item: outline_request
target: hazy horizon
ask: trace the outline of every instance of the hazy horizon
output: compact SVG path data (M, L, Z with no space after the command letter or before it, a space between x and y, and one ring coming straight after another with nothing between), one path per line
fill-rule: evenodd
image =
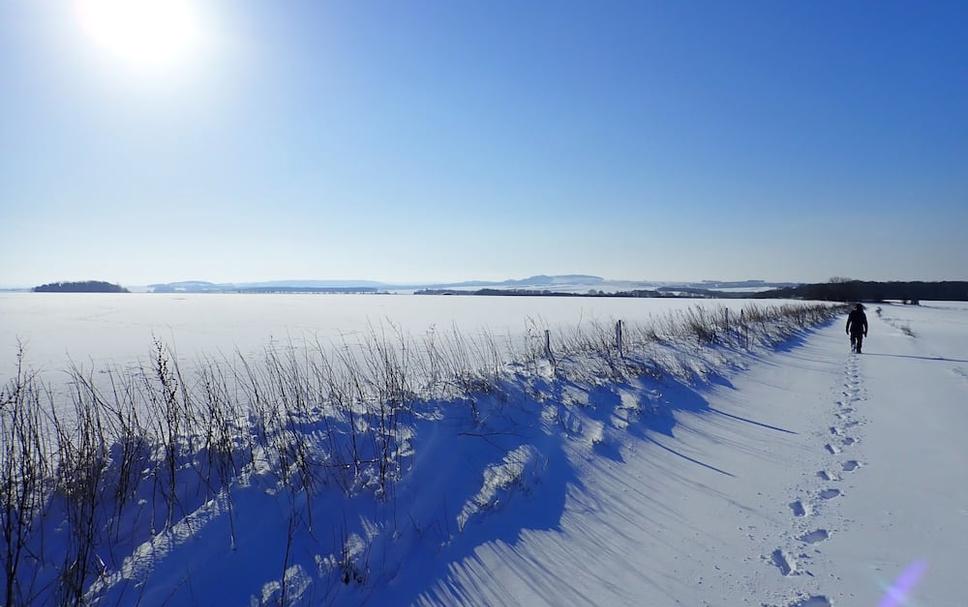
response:
M968 53L963 3L748 4L500 5L318 3L304 0L281 5L242 1L15 0L0 5L0 72L5 79L0 136L0 284L27 286L61 280L95 279L131 285L178 281L255 282L295 276L389 282L447 282L572 273L657 281L744 280L823 282L833 275L869 279L968 280L968 81L963 77Z
M10 289L21 290L52 283L65 282L102 281L126 287L140 288L161 285L185 283L209 283L217 285L262 285L273 284L282 286L318 283L333 283L333 286L365 286L369 284L381 287L412 287L445 286L464 283L500 283L508 281L518 281L539 276L555 277L580 275L600 279L603 284L630 283L681 284L761 282L767 284L777 284L786 283L795 284L824 283L829 281L845 279L880 282L917 282L960 281L960 279L940 279L936 281L925 281L919 278L897 278L876 280L863 277L853 277L831 276L824 280L810 281L791 279L772 280L757 278L740 278L732 279L714 278L692 279L672 279L662 280L647 278L637 278L606 276L572 272L561 274L539 273L522 276L507 276L491 278L467 277L450 280L411 280L387 281L367 277L361 278L332 278L326 277L304 278L271 278L256 280L211 280L204 278L193 278L181 280L136 282L124 282L95 277L15 284L0 283L0 289Z
M153 280L145 282L122 282L96 277L56 280L26 284L0 284L0 288L27 288L44 284L60 282L104 281L125 286L143 287L158 284L172 284L194 282L221 284L296 283L326 282L341 283L374 283L391 286L417 286L471 282L499 282L511 280L521 280L538 276L587 276L601 279L605 282L678 283L724 282L739 282L760 281L768 283L794 283L803 281L789 280L768 280L756 278L730 279L709 278L693 280L687 279L657 280L645 278L637 278L606 276L574 272L568 272L561 274L551 274L544 271L532 274L517 276L502 276L493 278L465 277L452 280L410 280L388 281L366 277L334 278L327 277L301 278L269 278L257 280L210 280L206 278L194 278L164 281Z

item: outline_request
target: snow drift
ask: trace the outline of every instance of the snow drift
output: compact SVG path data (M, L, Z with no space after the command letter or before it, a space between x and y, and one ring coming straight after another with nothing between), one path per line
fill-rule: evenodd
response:
M548 333L536 328L521 347L488 334L428 333L417 338L387 326L373 329L366 340L337 347L267 349L261 361L240 357L209 360L186 377L163 343L157 342L152 362L134 371L72 369L66 394L52 388L23 364L0 395L0 522L5 604L214 604L291 605L432 602L448 567L487 541L513 542L523 530L555 528L569 488L581 484L574 471L577 459L599 457L621 462L621 443L645 439L675 423L670 413L692 399L694 385L744 366L755 349L794 339L839 311L828 305L747 307L739 314L696 307L647 324L627 324L621 329L594 323Z

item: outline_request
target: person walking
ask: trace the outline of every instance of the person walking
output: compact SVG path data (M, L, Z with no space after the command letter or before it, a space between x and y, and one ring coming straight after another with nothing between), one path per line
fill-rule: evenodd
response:
M846 331L850 338L852 351L858 353L862 353L862 346L864 337L866 337L868 332L868 323L863 304L857 303L855 307L849 314L846 327Z

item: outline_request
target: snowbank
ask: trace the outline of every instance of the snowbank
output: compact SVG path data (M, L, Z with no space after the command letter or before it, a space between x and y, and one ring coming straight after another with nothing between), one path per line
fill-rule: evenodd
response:
M581 483L575 471L582 458L606 458L621 463L621 443L649 438L640 420L660 430L677 407L696 407L693 386L746 366L758 349L801 339L804 331L833 317L835 307L804 305L745 308L741 314L701 308L687 309L649 323L623 325L619 344L615 326L593 323L547 332L537 326L519 344L503 344L488 334L428 333L418 338L390 330L374 330L363 343L338 349L267 350L263 360L213 360L186 379L161 342L152 363L132 373L115 371L99 376L73 371L70 415L36 376L21 368L2 394L2 499L4 594L15 604L91 603L96 604L356 604L369 601L420 602L448 568L487 541L514 542L524 530L555 528L569 491Z

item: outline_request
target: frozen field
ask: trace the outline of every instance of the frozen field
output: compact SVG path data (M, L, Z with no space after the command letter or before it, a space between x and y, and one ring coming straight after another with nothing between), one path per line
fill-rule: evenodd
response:
M808 323L792 309L756 325L752 347L735 326L699 342L691 332L653 339L618 360L611 351L592 348L557 361L537 360L473 377L462 393L428 392L407 402L397 391L398 361L363 368L351 384L328 384L315 393L314 377L287 367L257 385L257 407L235 411L232 389L198 390L181 402L178 389L155 391L158 415L125 415L119 408L87 409L90 457L70 459L75 450L57 450L72 492L44 503L38 524L27 527L17 593L40 605L57 604L56 581L71 571L75 596L90 604L180 605L602 605L791 607L912 606L956 607L966 604L961 556L968 531L968 408L968 304L933 302L921 306L869 305L870 332L862 356L849 353L843 315L821 308ZM560 306L548 324L573 322L571 314L592 315L581 303L627 306L595 310L600 318L627 314L639 300L569 300L338 298L334 301L452 308L450 320L511 330L537 306ZM289 327L294 314L269 317L255 312L231 322L212 305L217 335L230 336L229 326ZM164 440L166 424L188 415L202 424L194 443ZM107 456L99 449L102 423L117 419L128 425ZM691 301L644 301L641 319ZM361 331L370 315L361 307L347 315ZM329 297L281 297L295 308ZM213 422L244 411L242 426ZM182 329L207 325L185 312ZM351 396L340 386L369 387L370 393ZM218 296L198 296L198 309L218 302ZM241 295L244 306L272 300Z
M175 346L181 359L191 360L198 354L232 353L237 347L244 354L258 353L271 340L287 341L319 338L323 342L351 340L372 326L391 323L416 336L433 328L445 331L455 325L468 334L486 328L497 334L520 337L530 325L552 327L618 319L637 321L698 305L710 307L726 306L737 310L757 300L730 300L598 298L376 295L128 294L69 294L17 293L0 295L0 378L7 375L13 362L18 337L25 342L29 363L45 371L60 371L70 357L80 363L125 365L148 355L154 335Z

